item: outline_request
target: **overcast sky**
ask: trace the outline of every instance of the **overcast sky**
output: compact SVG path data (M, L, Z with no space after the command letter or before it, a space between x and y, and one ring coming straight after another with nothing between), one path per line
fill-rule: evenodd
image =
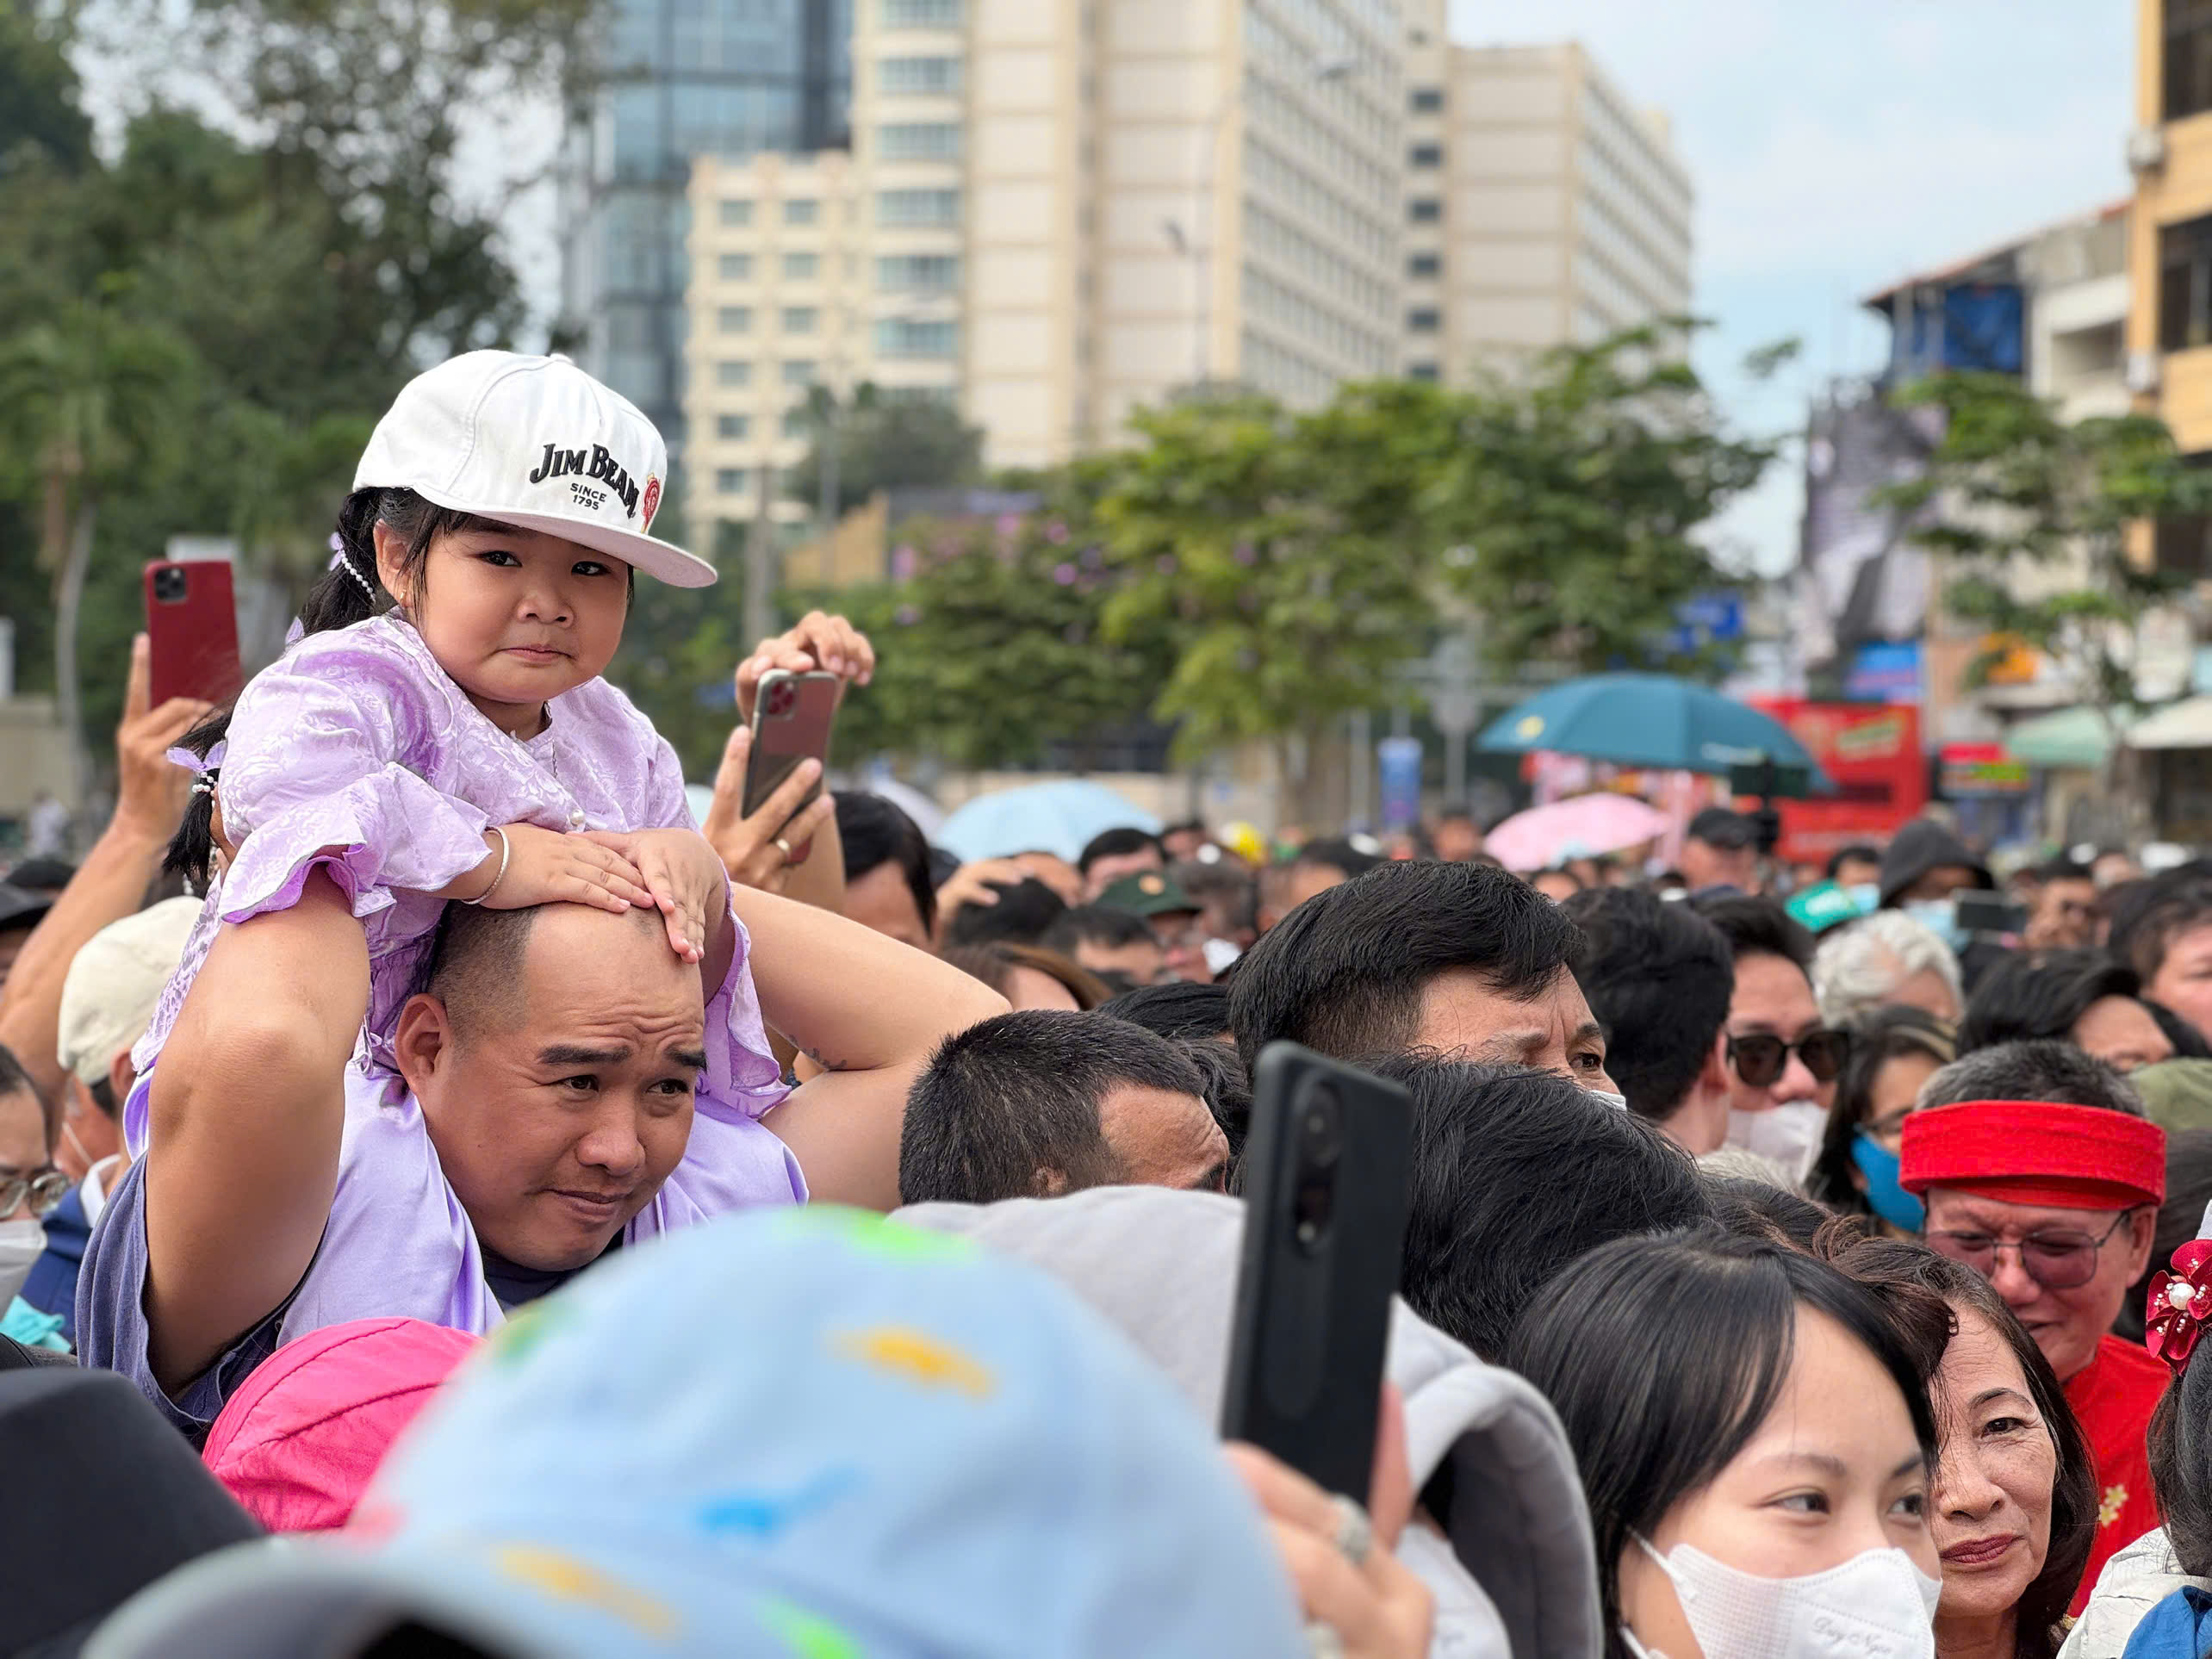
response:
M2125 196L2124 142L2133 119L2134 0L1451 0L1452 35L1466 44L1580 40L1634 102L1665 110L1696 189L1693 256L1696 311L1716 322L1699 362L1743 421L1766 429L1801 425L1806 396L1831 374L1862 371L1883 359L1888 330L1855 301L1911 270L1933 267ZM1799 495L1795 472L1784 468L1728 521L1728 540L1771 573L1793 562ZM1805 357L1765 395L1751 395L1724 372L1759 344L1790 335L1803 339Z

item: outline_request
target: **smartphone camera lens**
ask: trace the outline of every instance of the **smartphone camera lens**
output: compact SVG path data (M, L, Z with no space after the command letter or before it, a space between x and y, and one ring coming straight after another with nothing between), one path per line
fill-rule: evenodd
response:
M1342 1153L1341 1107L1333 1090L1318 1087L1308 1093L1298 1113L1299 1155L1293 1203L1293 1233L1300 1246L1310 1252L1318 1250L1327 1234L1333 1216L1335 1175Z
M766 700L766 713L770 718L786 718L790 714L797 700L797 691L787 680L775 682L769 687Z
M157 602L165 604L177 604L184 601L187 595L187 576L184 571L173 566L155 570L152 579L152 594Z

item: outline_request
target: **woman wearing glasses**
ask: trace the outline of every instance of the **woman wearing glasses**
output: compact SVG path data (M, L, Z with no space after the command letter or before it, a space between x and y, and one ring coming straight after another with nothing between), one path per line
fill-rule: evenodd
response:
M54 1334L62 1321L40 1314L16 1295L46 1246L42 1219L71 1190L71 1182L53 1163L48 1120L40 1096L10 1051L0 1047L0 1371L34 1363L28 1348L66 1353L68 1345Z
M1904 1120L1917 1106L1920 1090L1938 1069L1956 1057L1949 1025L1917 1007L1897 1005L1875 1009L1855 1020L1821 1146L1807 1179L1809 1195L1842 1214L1869 1215L1892 1237L1917 1236L1923 1220L1922 1202L1899 1185L1899 1151Z
M2049 1361L2091 1446L2099 1494L2097 1533L2084 1582L2088 1585L2112 1554L2158 1525L2145 1448L2148 1423L2165 1383L2165 1367L2109 1333L2122 1301L2147 1260L2165 1178L2164 1131L2144 1119L2124 1078L2068 1044L2033 1041L1981 1050L1940 1071L1923 1091L1923 1106L1904 1121L1901 1183L1928 1206L1923 1237L1929 1247L1986 1277Z

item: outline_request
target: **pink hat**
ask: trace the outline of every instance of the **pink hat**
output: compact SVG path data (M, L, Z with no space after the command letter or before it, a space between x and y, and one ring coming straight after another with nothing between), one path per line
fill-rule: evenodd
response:
M205 1463L242 1506L271 1532L306 1532L342 1528L395 1441L481 1339L473 1334L405 1317L362 1319L320 1329L281 1347L229 1399L211 1429L203 1454Z

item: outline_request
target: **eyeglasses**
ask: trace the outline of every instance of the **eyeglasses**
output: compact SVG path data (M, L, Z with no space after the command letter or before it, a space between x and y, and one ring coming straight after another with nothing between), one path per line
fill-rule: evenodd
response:
M1837 1028L1821 1028L1807 1033L1793 1044L1768 1034L1729 1038L1728 1057L1740 1081L1755 1089L1771 1086L1784 1074L1790 1054L1794 1052L1817 1082L1826 1083L1836 1079L1849 1051L1849 1033Z
M11 1177L0 1184L0 1217L13 1215L28 1200L33 1215L42 1218L61 1202L74 1185L70 1177L51 1165L26 1176Z
M1923 1240L1938 1253L1975 1270L1985 1277L1993 1277L2001 1251L2017 1250L2023 1271L2040 1286L2054 1291L2078 1288L2094 1277L2100 1250L2128 1219L2128 1212L2122 1212L2102 1236L2065 1231L2036 1233L2017 1241L2003 1240L1985 1233L1969 1231L1929 1231Z

